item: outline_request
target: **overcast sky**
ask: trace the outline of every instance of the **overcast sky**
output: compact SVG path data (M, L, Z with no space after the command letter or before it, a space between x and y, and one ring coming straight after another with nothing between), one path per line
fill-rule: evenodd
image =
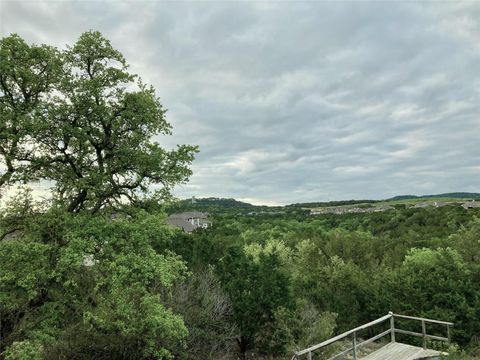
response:
M295 202L368 198L379 199L401 194L427 194L456 191L479 192L480 156L480 2L303 2L188 2L10 1L0 0L0 35L19 34L29 42L51 44L62 48L74 42L84 30L99 30L125 55L133 71L155 87L168 112L168 118L174 128L174 136L160 140L168 147L181 143L198 144L201 150L193 166L194 175L189 183L176 188L178 197L203 196L232 197L262 204L282 204Z

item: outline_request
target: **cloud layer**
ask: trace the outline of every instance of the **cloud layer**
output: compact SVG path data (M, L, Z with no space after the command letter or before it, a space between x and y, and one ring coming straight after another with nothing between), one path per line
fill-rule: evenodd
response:
M154 2L150 1L110 2L0 1L0 36L16 32L30 42L51 44L61 47L74 42L81 32L91 29L100 30L126 57L135 72L154 86L169 112L168 117L174 128L174 137L158 139L169 147L182 143L199 144L201 151L193 166L194 174L190 182L176 189L177 196L218 196L245 199L259 203L281 203L358 198L384 198L400 194L420 194L454 191L479 191L480 153L478 138L480 131L480 79L478 66L480 53L479 3L345 2Z

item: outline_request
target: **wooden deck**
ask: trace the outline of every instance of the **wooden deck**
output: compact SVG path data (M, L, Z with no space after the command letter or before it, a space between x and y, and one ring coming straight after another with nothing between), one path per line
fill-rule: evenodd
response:
M433 357L440 357L443 353L436 351L413 346L401 343L390 343L372 353L365 357L361 358L363 360L410 360L423 359Z
M402 360L439 359L441 355L447 355L449 354L427 349L428 340L442 341L450 343L450 328L454 323L424 318L401 315L390 312L390 313L369 323L365 324L343 333L323 342L305 349L295 352L291 360L298 360L302 357L308 360L312 360L313 353L318 350L326 347L338 341L344 341L351 338L351 347L343 350L327 360L339 360L351 355L354 360L360 359L365 360ZM357 333L378 324L386 323L387 321L390 325L388 329L368 339L364 340L357 338ZM359 349L386 336L390 337L391 342L372 353L366 356L361 356ZM400 329L395 326L395 318L417 321L421 323L421 333L407 330ZM423 347L418 347L396 342L396 334L400 334L423 338ZM435 335L431 335L427 333L427 325L432 323L446 326L447 337Z

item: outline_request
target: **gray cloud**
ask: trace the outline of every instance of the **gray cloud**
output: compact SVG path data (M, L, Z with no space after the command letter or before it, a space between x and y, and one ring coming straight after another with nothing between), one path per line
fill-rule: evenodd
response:
M154 2L150 1L112 2L91 1L67 2L2 1L0 5L0 30L2 37L15 31L31 42L44 42L61 47L73 43L82 31L92 29L101 30L128 59L134 72L156 87L174 127L174 137L158 139L169 147L179 143L199 144L201 151L193 167L194 175L189 183L178 187L178 196L218 196L242 198L261 203L278 203L355 198L381 198L408 193L420 194L453 191L478 191L480 148L478 144L480 78L477 74L480 51L480 6L476 2L421 4L393 2Z

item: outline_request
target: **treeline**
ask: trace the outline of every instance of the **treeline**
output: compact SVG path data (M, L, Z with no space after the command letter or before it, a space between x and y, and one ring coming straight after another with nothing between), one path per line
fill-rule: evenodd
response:
M321 207L342 206L346 205L369 204L374 204L382 201L380 200L342 200L338 201L318 202L297 203L285 206L288 208L292 208L290 207L297 208L316 208Z
M447 193L428 195L423 195L419 196L415 195L402 195L393 197L386 200L395 200L428 199L437 198L460 199L478 199L480 198L480 194L478 193L460 192L456 192L452 193Z
M188 199L175 201L169 204L165 209L168 213L191 211L199 211L215 213L246 213L261 208L250 204L233 199L219 198L215 198Z

